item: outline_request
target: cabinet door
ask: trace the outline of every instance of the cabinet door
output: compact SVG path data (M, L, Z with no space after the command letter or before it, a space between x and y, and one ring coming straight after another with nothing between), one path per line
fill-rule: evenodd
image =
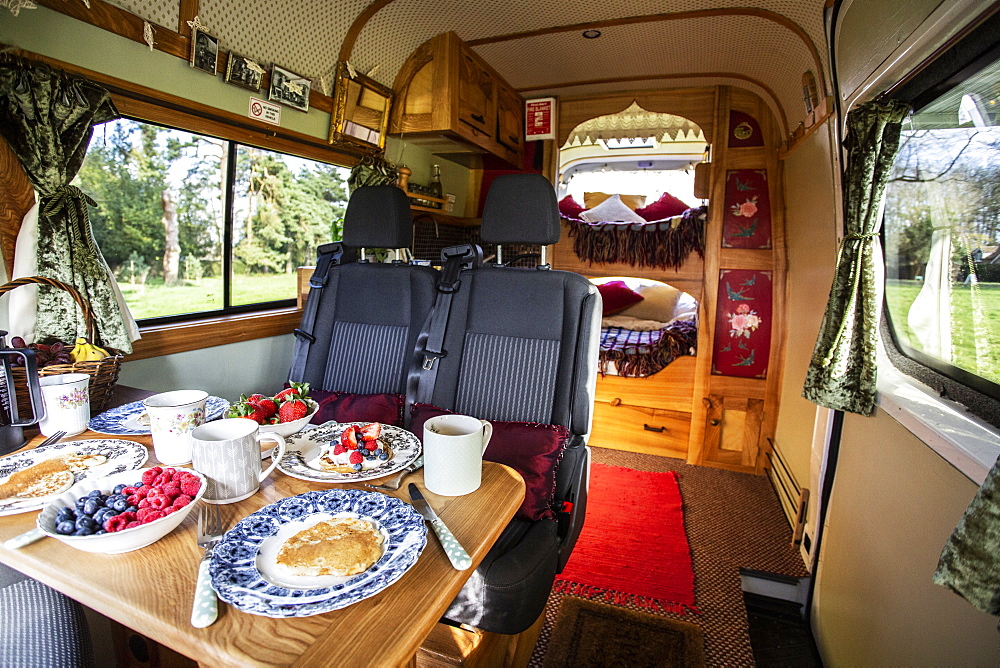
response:
M497 141L511 150L520 151L522 141L524 105L523 99L516 91L508 86L502 84L498 85L498 118Z
M706 425L704 439L704 461L724 465L728 468L755 472L760 463L758 459L761 454L759 444L765 402L761 399L727 396L711 395L703 400L707 408Z
M496 87L493 75L486 69L469 53L463 50L459 57L458 96L458 119L492 137L496 126Z

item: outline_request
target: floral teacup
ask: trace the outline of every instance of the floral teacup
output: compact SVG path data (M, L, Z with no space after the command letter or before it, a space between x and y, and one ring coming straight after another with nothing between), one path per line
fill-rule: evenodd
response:
M50 436L59 431L64 431L68 437L86 431L90 417L89 375L80 373L68 373L41 377L39 383L46 415L39 421L39 429L43 435Z
M160 463L173 466L188 463L192 460L192 441L191 432L205 422L205 411L207 392L199 390L179 390L154 395L143 402L149 418L155 456Z

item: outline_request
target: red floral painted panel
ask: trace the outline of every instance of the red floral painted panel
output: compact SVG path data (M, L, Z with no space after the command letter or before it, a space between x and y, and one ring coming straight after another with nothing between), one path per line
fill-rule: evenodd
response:
M766 378L769 360L773 314L772 303L772 273L767 271L736 269L721 269L720 274L716 323L713 350L712 374L751 378Z
M765 169L727 170L722 242L722 248L771 249L771 217L767 173Z
M764 146L763 136L759 124L755 118L743 112L730 110L729 133L728 147L760 147Z

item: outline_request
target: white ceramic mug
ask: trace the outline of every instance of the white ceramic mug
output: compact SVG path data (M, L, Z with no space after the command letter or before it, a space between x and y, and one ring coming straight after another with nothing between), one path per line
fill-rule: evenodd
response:
M459 496L473 492L481 485L483 456L492 435L492 426L490 422L469 416L459 415L442 415L426 420L423 429L424 479L426 490L444 496Z
M205 409L208 393L201 390L177 390L154 395L142 401L148 414L156 459L163 464L173 466L191 462L192 445L191 432L205 422Z
M274 469L285 453L286 444L284 437L272 432L260 432L256 422L247 418L226 418L204 424L193 431L192 467L206 477L208 483L203 499L206 503L219 504L232 503L248 498L258 491L260 484ZM274 440L277 445L271 464L266 470L262 470L260 444L261 440Z
M49 436L58 431L65 431L68 437L81 433L87 429L90 418L89 375L80 373L68 373L41 377L39 383L46 415L39 421L39 430L44 436Z

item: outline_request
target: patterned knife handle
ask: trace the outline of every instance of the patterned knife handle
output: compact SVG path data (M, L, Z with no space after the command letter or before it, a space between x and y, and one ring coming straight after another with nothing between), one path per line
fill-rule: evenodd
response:
M197 580L191 618L191 624L196 628L206 628L217 620L217 599L216 594L211 584L209 569L211 551L208 550L199 565Z
M430 523L436 534L454 568L458 570L465 570L471 567L472 563L471 558L440 518L435 518Z

